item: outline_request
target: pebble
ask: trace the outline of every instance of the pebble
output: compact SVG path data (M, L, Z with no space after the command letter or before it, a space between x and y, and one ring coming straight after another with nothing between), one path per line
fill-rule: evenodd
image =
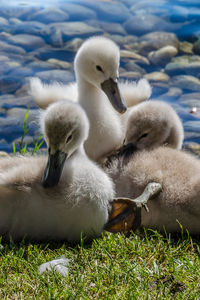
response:
M29 145L33 144L34 142L33 136L26 135L23 140L23 143ZM21 141L21 137L19 137L15 139L14 138L13 143L15 143L16 145L20 145L19 144Z
M149 60L145 57L138 54L132 51L125 50L121 50L120 53L120 57L123 58L129 58L134 59L134 60L144 64L149 65Z
M47 23L62 22L66 21L69 19L69 15L67 13L60 9L55 7L47 7L38 11L31 15L30 20L40 21L42 23L49 24Z
M27 108L15 107L13 108L11 108L7 110L7 116L12 116L23 119L24 121L24 118L27 112ZM28 115L28 121L30 122L36 119L37 115L38 115L38 111L34 109L35 110L31 109L33 110L30 109Z
M180 53L187 54L193 54L193 44L186 41L182 42L179 42L179 49Z
M16 97L21 98L19 97L24 97L24 96L29 94L30 86L30 84L28 83L23 84L23 82L19 89L16 90L15 95Z
M6 18L0 17L0 29L1 31L5 31L9 30L9 25L8 20L4 19Z
M82 21L83 20L87 20L96 19L96 15L95 11L82 5L76 4L77 3L72 3L66 2L68 3L62 3L62 11L63 11L68 14L69 18L70 21L74 21L78 20Z
M185 90L191 91L200 92L200 80L197 78L193 76L187 75L176 75L178 76L173 76L170 81L170 85L173 86L177 86L182 89Z
M105 31L106 31L111 34L126 35L126 31L125 30L121 25L121 24L116 23L104 22L100 22L100 25L104 32Z
M63 83L67 83L73 81L74 81L74 74L73 76L72 72L64 70L51 70L47 71L37 72L35 75L40 78L40 79L44 81L49 82L57 81Z
M184 127L186 131L191 131L195 132L193 131L200 133L200 121L198 120L192 120L194 121L190 121L184 122Z
M191 108L194 107L200 108L200 93L188 93L183 95L178 99L179 103L180 103L184 105L190 106Z
M18 24L13 24L12 29L14 34L27 34L43 36L48 36L50 32L50 31L47 25L40 23L42 22L34 21L23 21L25 22L16 23ZM18 18L17 21L19 21Z
M163 66L168 62L170 61L172 57L176 56L178 52L177 48L173 46L165 46L159 49L160 50L150 52L148 56L149 60L155 65L158 65Z
M200 60L199 56L193 55L194 56L182 55L184 56L177 57L173 59L172 60L169 64L166 65L165 70L168 74L172 75L181 74L186 74L190 75L197 76L200 74Z
M17 107L26 108L27 110L27 106L29 108L38 108L33 100L31 96L27 95L28 96L24 95L21 97L16 97L12 95L4 95L0 96L0 107L4 108L5 109L9 109L13 108L13 106Z
M0 155L1 159L3 157L8 157L9 156L7 152L1 151L0 150ZM2 245L0 245L0 250L2 250ZM5 141L5 140L4 139L4 141Z
M76 52L77 52L77 51L83 42L83 39L79 38L75 38L65 43L63 48L69 51Z
M41 60L46 61L49 59L53 58L62 60L66 60L67 57L67 61L72 61L74 57L74 52L70 51L69 51L63 47L64 48L56 48L48 46L44 48L40 48L35 50L29 53L36 59L37 59Z
M87 37L93 35L102 33L102 31L100 28L96 28L88 25L82 22L58 22L60 23L55 23L50 25L50 28L51 32L57 30L61 32L62 33L62 37L64 42L72 38L77 37Z
M0 146L1 152L5 153L12 152L13 151L13 147L11 143L6 143L8 142L4 139L0 139Z
M130 18L131 16L131 14L128 9L122 2L118 1L93 1L87 0L83 3L87 6L95 10L99 19L102 20L107 20L110 22L119 22L117 23L123 22Z
M17 77L22 78L23 81L24 77L31 76L33 75L33 70L31 68L25 67L18 67L20 68L15 68L11 73L10 71L9 76L17 78Z
M16 68L20 67L20 63L6 60L2 61L1 62L0 75L5 75L9 72L10 72Z
M197 155L200 156L200 144L193 142L188 142L190 143L185 143L185 145L184 145L186 150L188 150ZM187 136L186 137L186 138L190 138L190 135L189 135ZM199 138L199 135L198 136Z
M170 79L168 75L162 72L154 72L146 74L144 76L147 80L152 81L157 81L166 82L170 80L168 79Z
M153 15L148 14L150 15L145 14L133 16L124 23L124 27L125 29L128 33L132 33L138 36L146 34L152 32L156 31L159 28L160 31L172 31L177 27L175 23L173 24L169 22L164 20L163 18Z
M13 93L15 92L17 88L19 88L20 85L19 78L11 77L8 75L4 75L6 76L1 76L0 79L0 95L2 94Z
M153 81L151 81L152 91L153 93L151 94L155 97L157 97L163 94L168 92L169 88L168 82L156 81L151 80Z
M135 13L138 15L146 15L144 14L151 15L164 15L168 12L167 9L166 5L163 4L165 4L163 0L158 0L155 2L149 2L148 0L144 0L142 1L138 1L134 4L131 6L130 10L134 15Z
M182 89L175 87L171 87L167 92L167 93L161 95L160 98L165 99L169 99L167 100L172 99L172 100L174 99L181 96L182 94Z
M33 72L37 72L41 71L50 70L53 68L55 68L55 64L54 66L52 66L52 62L51 64L48 60L46 61L40 60L37 60L30 62L27 66L33 70Z
M193 49L196 54L200 55L200 37L194 44Z
M136 71L135 72L131 71L133 72L122 72L120 73L120 77L125 78L133 79L137 79L141 78L141 73Z
M12 18L14 15L15 17L16 18L24 20L25 19L31 14L35 11L37 10L37 9L30 6L26 6L20 5L22 6L16 5L1 5L1 10L0 12L2 17L5 17L7 19Z
M140 45L140 49L142 53L147 53L147 55L150 51L157 50L165 46L173 46L178 49L179 43L179 42L175 34L174 33L162 32L156 32L156 31L142 36L139 41L143 44Z
M65 69L72 69L72 64L67 62L56 59L55 59L51 58L53 59L48 59L48 61L46 61L54 66L57 66L58 68Z
M171 12L170 17L171 22L184 22L188 20L188 16L189 12L187 8L183 7L182 7L179 5L174 5L172 8Z
M4 53L20 54L24 55L26 52L23 48L18 46L10 45L7 43L3 41L0 41L0 51Z
M132 60L128 60L127 64L126 62L125 65L125 69L128 71L132 71L136 72L134 71L138 72L143 75L144 74L146 73L146 70L137 64L133 61Z
M36 48L43 47L45 46L45 44L44 40L40 37L34 35L26 34L16 34L18 35L14 35L9 38L9 42L16 45L24 48L24 49L29 51Z

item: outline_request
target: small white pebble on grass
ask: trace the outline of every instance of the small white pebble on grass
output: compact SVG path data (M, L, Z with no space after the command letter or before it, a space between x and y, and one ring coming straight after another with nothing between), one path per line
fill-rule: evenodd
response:
M69 261L67 258L60 258L42 264L38 267L40 274L44 273L46 271L56 271L61 275L65 277L68 275L68 271Z

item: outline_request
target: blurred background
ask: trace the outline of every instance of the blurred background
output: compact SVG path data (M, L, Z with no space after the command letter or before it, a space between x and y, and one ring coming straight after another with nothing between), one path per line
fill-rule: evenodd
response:
M27 131L23 141L32 150L39 137L38 122L38 109L28 94L29 81L31 77L37 76L44 82L58 81L66 84L74 80L73 61L76 51L87 37L98 35L104 35L115 41L121 48L120 78L136 81L144 76L149 80L153 88L152 99L159 99L170 103L178 113L183 122L185 131L185 147L192 149L195 153L199 153L200 135L200 0L121 0L117 1L107 0L81 0L77 1L69 0L26 0L22 1L16 0L0 0L0 122L0 151L13 152L13 142L17 150L19 150L23 127L24 117L29 107L29 113L26 125Z

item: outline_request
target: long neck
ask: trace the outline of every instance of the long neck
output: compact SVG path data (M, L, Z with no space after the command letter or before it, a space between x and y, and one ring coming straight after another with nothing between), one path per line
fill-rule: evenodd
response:
M96 87L95 86L78 75L77 77L78 91L78 100L81 105L87 112L90 122L92 117L96 118L99 114L101 117L101 114L105 108L106 107L111 107L109 108L113 109L110 104L109 101L103 91Z
M81 105L85 110L89 119L90 123L90 127L89 136L84 146L86 151L87 155L94 160L97 160L103 155L110 152L119 146L122 140L122 129L119 117L110 103L107 97L104 92L85 80L79 75L77 76L78 92L78 100Z

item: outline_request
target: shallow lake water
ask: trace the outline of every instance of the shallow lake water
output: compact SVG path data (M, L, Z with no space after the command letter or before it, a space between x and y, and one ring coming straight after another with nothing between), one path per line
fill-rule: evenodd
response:
M36 76L45 82L58 81L66 84L74 80L73 61L76 51L86 38L96 35L104 35L114 40L120 47L122 51L120 67L120 78L136 81L144 76L149 80L153 88L152 99L157 99L169 102L179 114L183 122L185 131L185 146L189 143L200 143L200 0L176 0L172 1L162 0L153 1L145 0L123 0L117 1L107 0L101 1L83 0L75 1L53 0L37 1L2 0L0 4L0 61L1 65L0 72L0 151L12 152L14 142L17 148L21 137L24 117L28 107L29 111L28 124L29 130L25 140L29 149L33 148L34 142L39 137L38 116L38 109L28 93L30 78ZM138 54L136 59L132 53Z

